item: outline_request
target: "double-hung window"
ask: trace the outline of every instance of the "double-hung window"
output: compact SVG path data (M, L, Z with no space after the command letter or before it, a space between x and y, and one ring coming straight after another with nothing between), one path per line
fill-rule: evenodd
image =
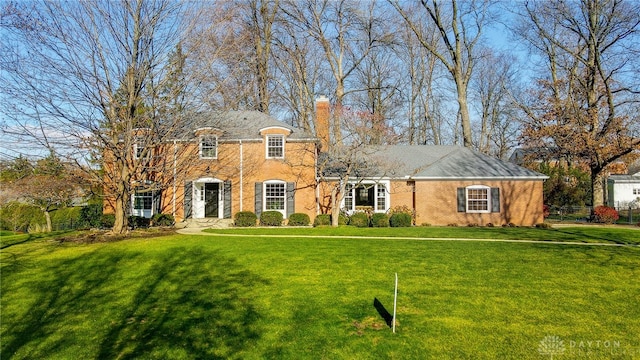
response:
M279 211L283 212L285 210L286 196L286 183L282 182L275 182L271 183L264 183L265 189L265 204L264 208L268 211L270 210Z
M143 156L145 148L144 144L144 140L141 138L136 138L136 141L133 146L134 156L135 159L139 159Z
M468 187L467 190L467 212L489 212L489 187Z
M458 212L477 213L493 213L500 212L500 188L493 188L483 185L474 185L464 188L457 188L457 198Z
M217 136L202 136L200 140L200 157L203 159L217 159Z
M280 135L268 135L266 138L266 152L267 158L284 158L284 136Z
M633 191L633 195L640 195L640 188L634 188Z
M134 209L137 210L151 210L153 205L153 195L152 191L147 191L145 192L136 192L134 195Z

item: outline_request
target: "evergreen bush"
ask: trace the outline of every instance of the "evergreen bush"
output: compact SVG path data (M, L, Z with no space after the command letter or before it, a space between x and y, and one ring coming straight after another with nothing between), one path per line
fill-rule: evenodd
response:
M169 214L168 214L157 213L152 216L151 220L151 224L154 226L167 226L165 227L173 226L175 222L175 220L173 216Z
M103 208L102 204L90 204L85 206L80 209L79 220L81 224L80 226L84 227L93 228L97 228L101 227L102 223L101 222L102 218Z
M263 226L281 226L283 221L283 214L278 211L266 211L261 213L260 218L260 225Z
M349 220L349 225L357 227L369 227L369 218L367 214L362 212L357 212L352 215L351 216Z
M249 227L256 226L257 221L257 217L255 213L248 211L244 211L236 213L234 221L234 225L238 227Z
M294 213L289 216L288 223L289 226L308 226L310 222L310 219L308 215L304 213Z
M138 216L129 216L128 220L129 226L133 229L144 228L148 228L150 225L150 219L144 217Z
M313 225L314 227L321 226L326 226L331 225L331 218L329 214L318 214L314 220Z
M115 222L115 215L113 214L102 214L101 219L101 227L104 228L111 228L114 226Z
M387 214L381 213L374 213L371 218L371 226L374 227L389 227L389 217Z
M389 220L391 228L392 227L411 227L412 223L412 216L408 213L398 212L393 214L392 214Z

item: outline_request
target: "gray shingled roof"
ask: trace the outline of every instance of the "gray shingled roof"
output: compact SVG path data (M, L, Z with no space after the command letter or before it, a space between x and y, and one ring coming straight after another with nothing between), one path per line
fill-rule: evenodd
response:
M403 145L377 147L371 153L367 162L369 169L372 163L378 164L379 171L375 174L369 174L369 177L402 178L443 180L462 179L530 179L545 180L547 176L509 162L503 161L467 148L455 146Z
M201 128L216 128L222 130L223 134L218 140L240 140L261 139L260 130L269 127L280 127L288 129L292 132L288 137L288 140L316 140L314 135L307 133L302 130L280 121L264 113L256 111L226 111L224 112L216 112L200 113L192 116L190 120L190 125L184 127L177 137L178 139L187 140L195 138L194 130Z
M619 175L615 174L609 176L608 179L609 182L626 183L640 183L640 175Z

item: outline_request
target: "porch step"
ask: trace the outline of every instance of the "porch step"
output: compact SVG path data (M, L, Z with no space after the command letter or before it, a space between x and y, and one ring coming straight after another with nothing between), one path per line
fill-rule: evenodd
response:
M200 219L187 219L181 223L181 228L227 228L232 227L234 223L234 219L228 219L206 218Z

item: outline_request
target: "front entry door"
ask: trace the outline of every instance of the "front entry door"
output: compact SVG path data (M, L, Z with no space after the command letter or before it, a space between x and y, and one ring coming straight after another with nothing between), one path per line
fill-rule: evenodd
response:
M219 218L219 183L205 183L204 195L205 203L205 217L212 217Z

